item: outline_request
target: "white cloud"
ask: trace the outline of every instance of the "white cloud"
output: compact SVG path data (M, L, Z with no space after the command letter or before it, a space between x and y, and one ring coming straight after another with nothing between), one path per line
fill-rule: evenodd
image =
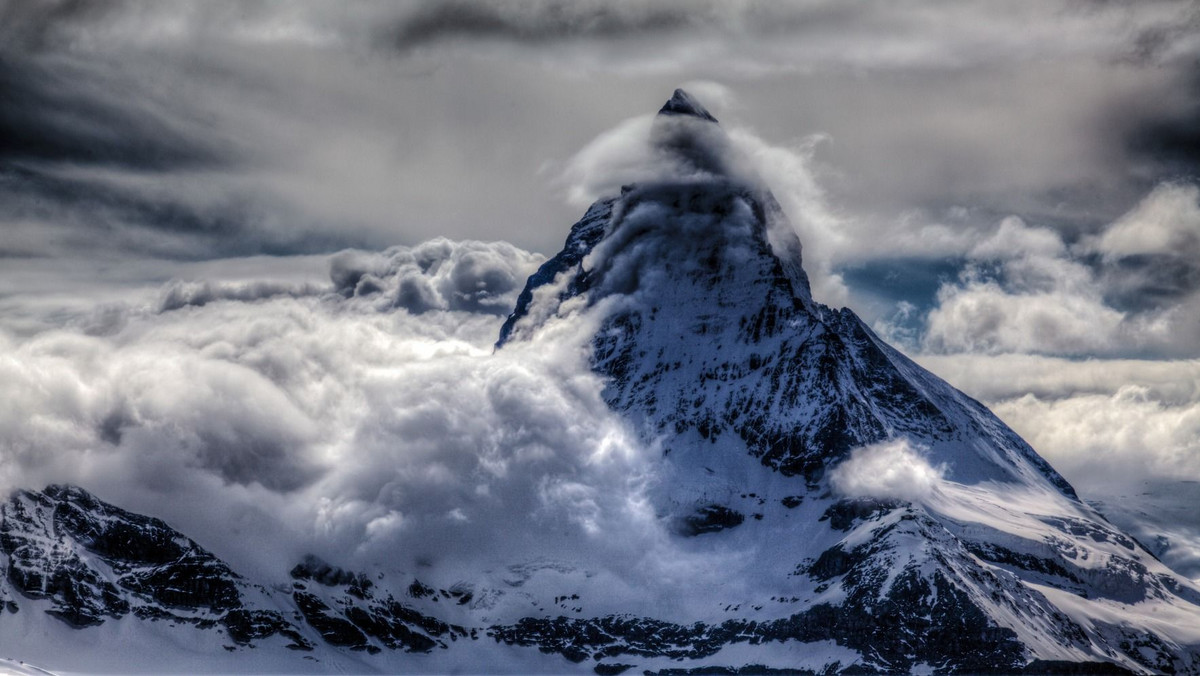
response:
M1061 237L1052 230L1028 226L1017 217L1002 219L995 232L972 248L969 255L970 262L957 284L944 284L937 294L937 306L929 312L924 340L926 348L936 351L1000 353L1005 352L1039 352L1055 354L1087 354L1109 350L1126 315L1105 305L1101 290L1088 267L1070 257Z
M987 405L1070 481L1084 499L1100 499L1111 508L1135 513L1146 508L1145 503L1172 506L1147 511L1143 520L1158 534L1195 533L1195 511L1177 500L1192 493L1200 475L1200 360L1067 359L1033 355L958 355L919 355L920 363Z
M938 306L928 314L924 343L926 348L934 351L1000 353L1009 352L1030 352L1071 355L1103 353L1112 349L1114 334L1125 318L1122 313L1106 306L1092 294L1077 295L1059 289L1037 293L1014 293L1000 284L988 281L973 281L961 286L943 287L937 296Z
M1158 186L1129 212L1116 221L1097 237L1090 238L1083 243L1083 249L1100 253L1108 262L1127 257L1148 254L1195 255L1200 253L1200 187L1189 184L1168 183Z
M1129 212L1095 235L1069 248L1058 233L1048 228L1030 226L1014 216L1002 220L991 235L969 250L968 263L956 282L941 285L935 307L927 313L923 347L932 352L972 353L1034 353L1072 356L1137 354L1194 355L1200 328L1193 313L1200 305L1200 267L1195 262L1195 253L1200 251L1200 191L1195 186L1159 185ZM1086 258L1099 252L1100 262Z
M472 293L458 303L452 295L482 288L509 302L516 291L490 283L489 270L512 272L497 256L521 268L540 259L523 251L504 258L505 247L442 241L356 260L385 268L379 277L390 290L415 267L448 304L475 311L429 309L418 315L370 295L202 294L210 303L176 303L160 314L153 295L142 308L125 307L125 321L102 335L87 335L70 328L45 330L24 339L0 333L0 482L7 488L74 482L129 509L160 516L248 573L284 576L290 563L310 551L350 566L390 565L408 570L433 562L449 584L495 564L521 563L529 554L587 561L609 572L635 578L688 558L670 547L668 533L644 494L661 456L643 445L601 398L602 381L587 366L586 321L547 327L545 342L536 335L492 352L502 316ZM346 254L337 257L338 275L361 268ZM181 287L174 282L161 292L168 298ZM362 291L361 279L343 288Z
M614 127L598 135L570 158L562 169L559 180L566 187L567 199L576 208L583 209L601 197L618 194L623 185L647 181L659 176L673 174L676 165L666 156L655 152L650 143L653 114L647 114L625 120Z
M1008 217L1001 221L995 233L972 248L969 255L972 259L1010 261L1030 258L1049 259L1060 258L1065 254L1066 248L1059 234L1047 228L1030 227L1018 217Z
M830 471L829 480L835 492L845 497L867 497L881 499L897 499L912 502L921 502L928 499L935 492L945 473L945 468L941 466L934 467L925 459L922 452L902 438L854 449L849 457Z
M730 131L731 143L748 159L750 170L761 177L780 203L803 247L804 266L816 301L838 307L848 303L849 293L842 278L835 271L835 266L846 261L851 246L847 236L847 224L831 207L813 169L813 155L818 144L827 139L819 135L807 138L790 146L772 145L747 128L734 126Z
M526 280L544 260L544 256L527 252L505 242L453 242L444 238L437 238L412 247L393 247L381 252L345 251L331 257L331 274L334 290L343 296L362 299L382 310L402 308L416 315L436 309L505 315L511 311Z
M1122 386L1112 393L1078 395L1056 400L1043 400L1031 394L992 404L994 410L1070 480L1078 482L1086 495L1089 488L1117 484L1129 487L1145 479L1200 480L1200 400L1173 405L1157 400L1149 388L1134 384Z

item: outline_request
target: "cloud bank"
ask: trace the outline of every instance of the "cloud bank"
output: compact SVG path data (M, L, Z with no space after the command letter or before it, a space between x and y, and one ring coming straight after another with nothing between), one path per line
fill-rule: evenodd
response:
M858 448L851 451L849 457L830 471L829 476L830 485L836 493L844 497L855 498L895 499L918 503L928 500L935 492L945 473L945 468L932 466L924 457L919 449L910 444L906 439L901 438L890 441Z
M1094 355L1127 355L1195 356L1200 340L1200 323L1194 319L1200 306L1200 190L1193 184L1171 183L1159 185L1128 212L1096 234L1069 245L1051 228L1031 226L1015 216L1004 219L990 236L977 243L967 254L967 263L956 282L942 285L926 321L923 348L935 352L986 353L1034 353L1069 356Z
M386 571L444 586L511 573L510 565L588 565L588 575L616 575L612 604L639 588L638 580L667 578L691 585L712 572L708 561L680 546L649 497L659 475L660 450L646 447L601 398L603 383L587 363L592 326L587 321L550 322L545 341L536 335L495 352L492 347L503 319L494 306L516 300L507 276L529 271L541 258L507 245L440 240L381 253L344 252L330 258L331 286L312 293L270 286L170 282L139 305L122 307L123 319L107 331L88 333L74 326L0 338L0 483L7 489L70 481L133 510L160 516L246 573L280 580L302 555L312 553L346 567ZM425 283L439 301L431 307L400 304L406 279ZM664 609L687 597L677 590L664 592Z

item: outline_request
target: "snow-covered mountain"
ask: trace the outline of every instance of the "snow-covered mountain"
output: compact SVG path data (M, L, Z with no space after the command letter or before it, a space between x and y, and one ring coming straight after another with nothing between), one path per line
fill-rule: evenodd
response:
M268 671L437 671L728 673L1012 672L1016 673L1200 672L1200 591L1078 499L1070 485L990 411L887 346L850 311L827 308L812 299L797 240L777 203L740 160L714 117L686 92L677 91L655 120L651 140L665 167L661 180L633 185L593 205L571 230L564 248L531 277L499 335L497 348L582 334L592 368L605 379L604 399L661 458L646 495L656 522L687 557L668 578L633 589L586 560L544 559L539 551L446 585L437 570L352 572L310 557L294 563L289 580L247 580L197 544L160 521L121 510L71 486L19 492L0 508L1 628L9 656L67 669Z

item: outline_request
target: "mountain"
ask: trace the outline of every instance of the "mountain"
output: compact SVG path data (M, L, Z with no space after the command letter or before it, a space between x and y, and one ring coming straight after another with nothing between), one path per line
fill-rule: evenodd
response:
M651 141L666 166L660 180L631 185L593 205L571 230L563 249L532 275L499 333L497 351L528 341L551 341L564 324L583 330L590 365L604 380L603 398L662 459L648 494L654 516L675 549L690 556L666 579L622 593L587 560L547 560L538 553L445 585L437 570L358 573L311 557L295 562L288 580L249 580L161 521L121 510L71 486L19 492L0 508L1 624L14 656L63 669L103 663L145 672L165 664L121 649L121 641L154 646L176 669L218 671L461 671L646 673L1200 673L1200 591L1105 519L1018 436L982 406L883 343L850 309L831 309L812 299L797 238L776 201L746 167L717 121L696 99L680 89L654 119ZM65 657L58 645L86 645Z

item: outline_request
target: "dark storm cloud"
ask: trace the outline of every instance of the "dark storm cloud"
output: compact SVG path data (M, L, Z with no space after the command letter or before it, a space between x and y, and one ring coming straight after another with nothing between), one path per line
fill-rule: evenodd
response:
M64 31L90 24L122 9L123 3L113 0L34 0L30 1L14 0L2 0L0 4L0 38L6 46L35 50L46 48L52 45Z
M1200 261L1190 256L1171 253L1148 253L1124 257L1102 267L1101 272L1107 300L1114 308L1132 312L1158 310L1175 304L1200 290Z
M1126 210L1154 182L1156 173L1131 190L1120 134L1148 117L1189 49L1188 7L1169 3L1091 6L1054 2L998 12L991 3L963 2L931 14L923 2L867 7L837 3L519 2L380 4L178 2L151 3L14 2L1 5L8 71L0 73L16 92L0 111L9 165L31 173L12 173L6 203L9 254L45 255L102 248L115 232L123 250L193 258L264 252L285 253L410 244L442 234L465 239L505 238L542 251L555 246L572 215L546 187L564 155L613 122L656 107L682 79L720 78L736 85L729 124L749 110L760 136L773 140L824 133L831 199L868 231L894 226L899 213L937 222L951 208L1058 221L1084 232ZM834 265L868 259L846 248ZM1143 56L1112 67L1140 42ZM1097 122L1098 110L1117 119L1108 127ZM898 241L890 237L855 237L855 241ZM465 184L481 198L460 199Z
M113 254L198 260L258 254L285 255L316 253L366 243L360 236L333 231L315 232L276 226L281 222L303 222L304 218L293 206L274 197L231 187L213 190L214 194L191 195L183 188L174 191L140 181L124 182L119 175L89 176L72 173L63 174L58 166L43 173L20 166L0 175L0 195L5 199L0 211L8 221L42 222L50 225L29 237L9 236L0 246L0 256L42 256L82 249ZM0 222L0 229L13 230L14 226ZM66 228L62 235L55 234L55 228Z
M0 49L0 88L5 94L0 100L0 167L36 167L43 163L70 164L156 171L189 168L213 168L230 163L232 153L198 120L189 120L186 112L173 107L133 80L109 69L70 58L28 57Z
M1176 87L1152 107L1126 121L1125 144L1131 159L1141 168L1159 178L1200 178L1200 65L1181 77Z
M99 246L128 252L196 258L268 248L251 236L239 238L254 222L255 200L230 196L201 205L162 191L147 190L145 178L228 171L244 161L237 149L203 119L203 113L167 97L115 65L64 56L18 54L8 45L0 53L0 159L0 229L8 231L0 255L46 255L56 248ZM182 248L153 233L176 233L188 240ZM42 222L48 226L16 232L21 223ZM57 228L68 231L61 238L53 234Z
M1188 43L1200 30L1200 9L1192 7L1190 11L1172 21L1144 27L1133 38L1130 51L1130 59L1138 63L1154 63L1177 56L1180 50L1186 51L1189 47ZM1088 11L1088 5L1081 3L1076 8L1081 11Z

